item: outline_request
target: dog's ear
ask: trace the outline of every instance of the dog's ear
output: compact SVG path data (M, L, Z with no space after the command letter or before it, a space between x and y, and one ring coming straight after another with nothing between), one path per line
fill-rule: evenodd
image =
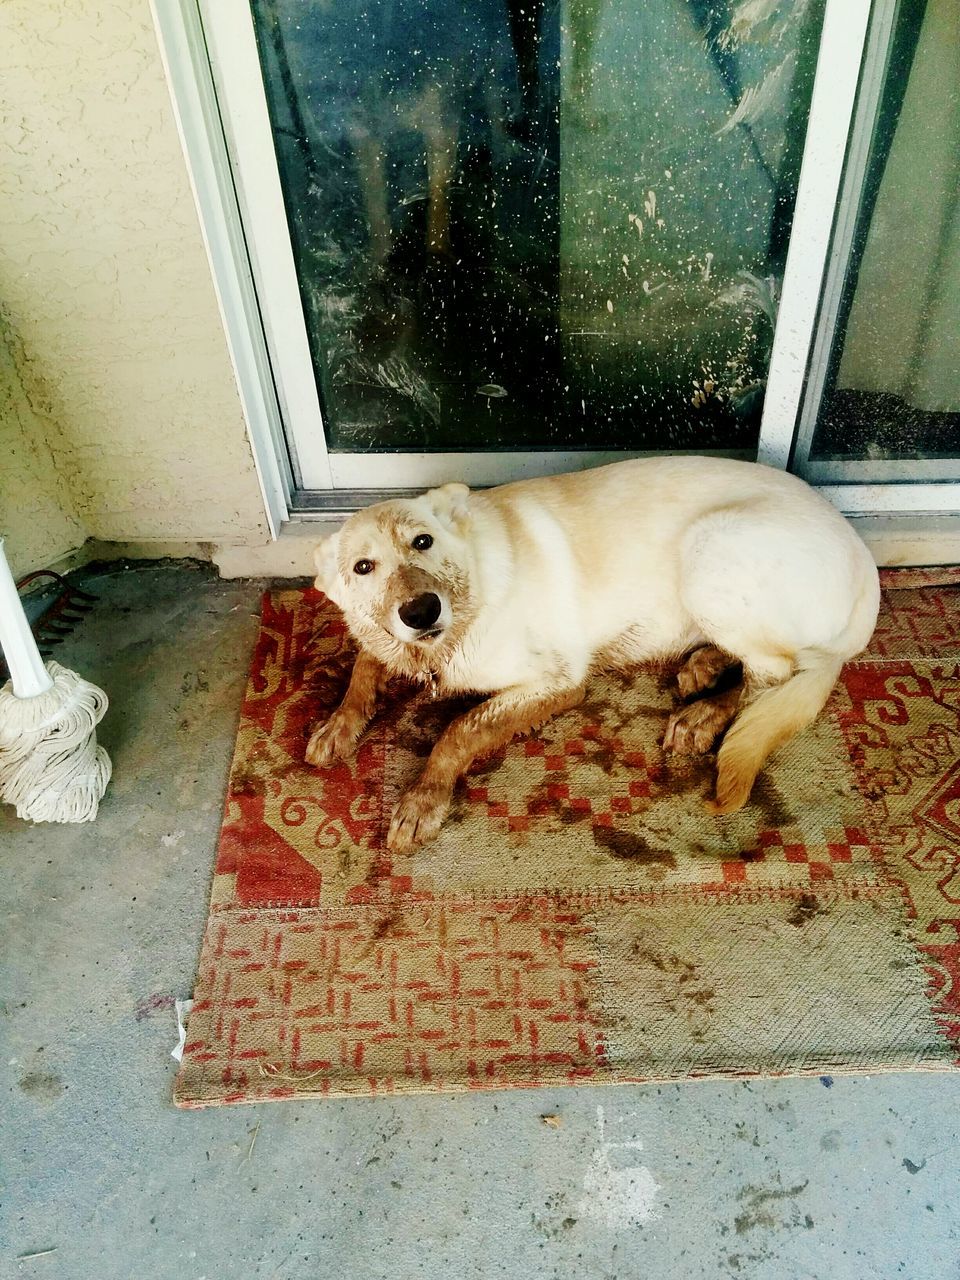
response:
M470 489L465 483L453 482L429 491L426 496L434 513L441 521L458 532L464 532L469 525L470 519L469 507Z
M339 540L339 531L320 541L314 552L314 560L316 568L315 587L335 603L339 604L338 595L339 576L337 559Z

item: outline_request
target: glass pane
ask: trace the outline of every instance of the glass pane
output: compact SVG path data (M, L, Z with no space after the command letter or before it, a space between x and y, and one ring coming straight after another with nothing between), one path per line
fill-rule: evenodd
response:
M329 446L335 451L751 447L756 441L822 18L820 0L327 0L251 0Z
M960 456L960 31L955 0L903 0L898 15L850 259L845 277L830 368L810 453L811 459L928 459Z

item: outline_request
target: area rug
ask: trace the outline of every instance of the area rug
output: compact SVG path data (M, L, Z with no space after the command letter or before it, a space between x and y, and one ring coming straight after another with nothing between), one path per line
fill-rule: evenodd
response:
M339 612L312 589L268 593L241 715L201 959L175 1098L183 1107L287 1098L735 1076L951 1068L960 1057L960 572L886 574L882 615L869 652L846 668L824 714L768 763L747 809L726 819L709 817L701 804L710 787L713 761L665 758L658 744L674 700L667 671L643 670L630 679L596 678L583 705L471 769L440 838L411 856L392 855L384 843L391 810L458 706L408 689L394 689L354 759L317 772L302 762L310 726L338 704L354 654Z

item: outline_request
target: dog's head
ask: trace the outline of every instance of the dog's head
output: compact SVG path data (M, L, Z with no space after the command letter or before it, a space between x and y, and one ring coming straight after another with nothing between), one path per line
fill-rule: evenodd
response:
M471 593L470 491L465 484L447 484L418 498L387 501L352 515L340 530L320 543L315 552L316 586L342 609L355 636L375 649L385 633L400 644L430 647L463 630L474 614Z

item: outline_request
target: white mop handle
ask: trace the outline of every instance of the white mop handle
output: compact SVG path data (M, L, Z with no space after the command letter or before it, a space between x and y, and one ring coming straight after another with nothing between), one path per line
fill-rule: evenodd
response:
M53 687L53 682L46 669L36 644L20 600L4 550L4 539L0 536L0 646L10 672L14 695L19 698L30 698L46 692Z

